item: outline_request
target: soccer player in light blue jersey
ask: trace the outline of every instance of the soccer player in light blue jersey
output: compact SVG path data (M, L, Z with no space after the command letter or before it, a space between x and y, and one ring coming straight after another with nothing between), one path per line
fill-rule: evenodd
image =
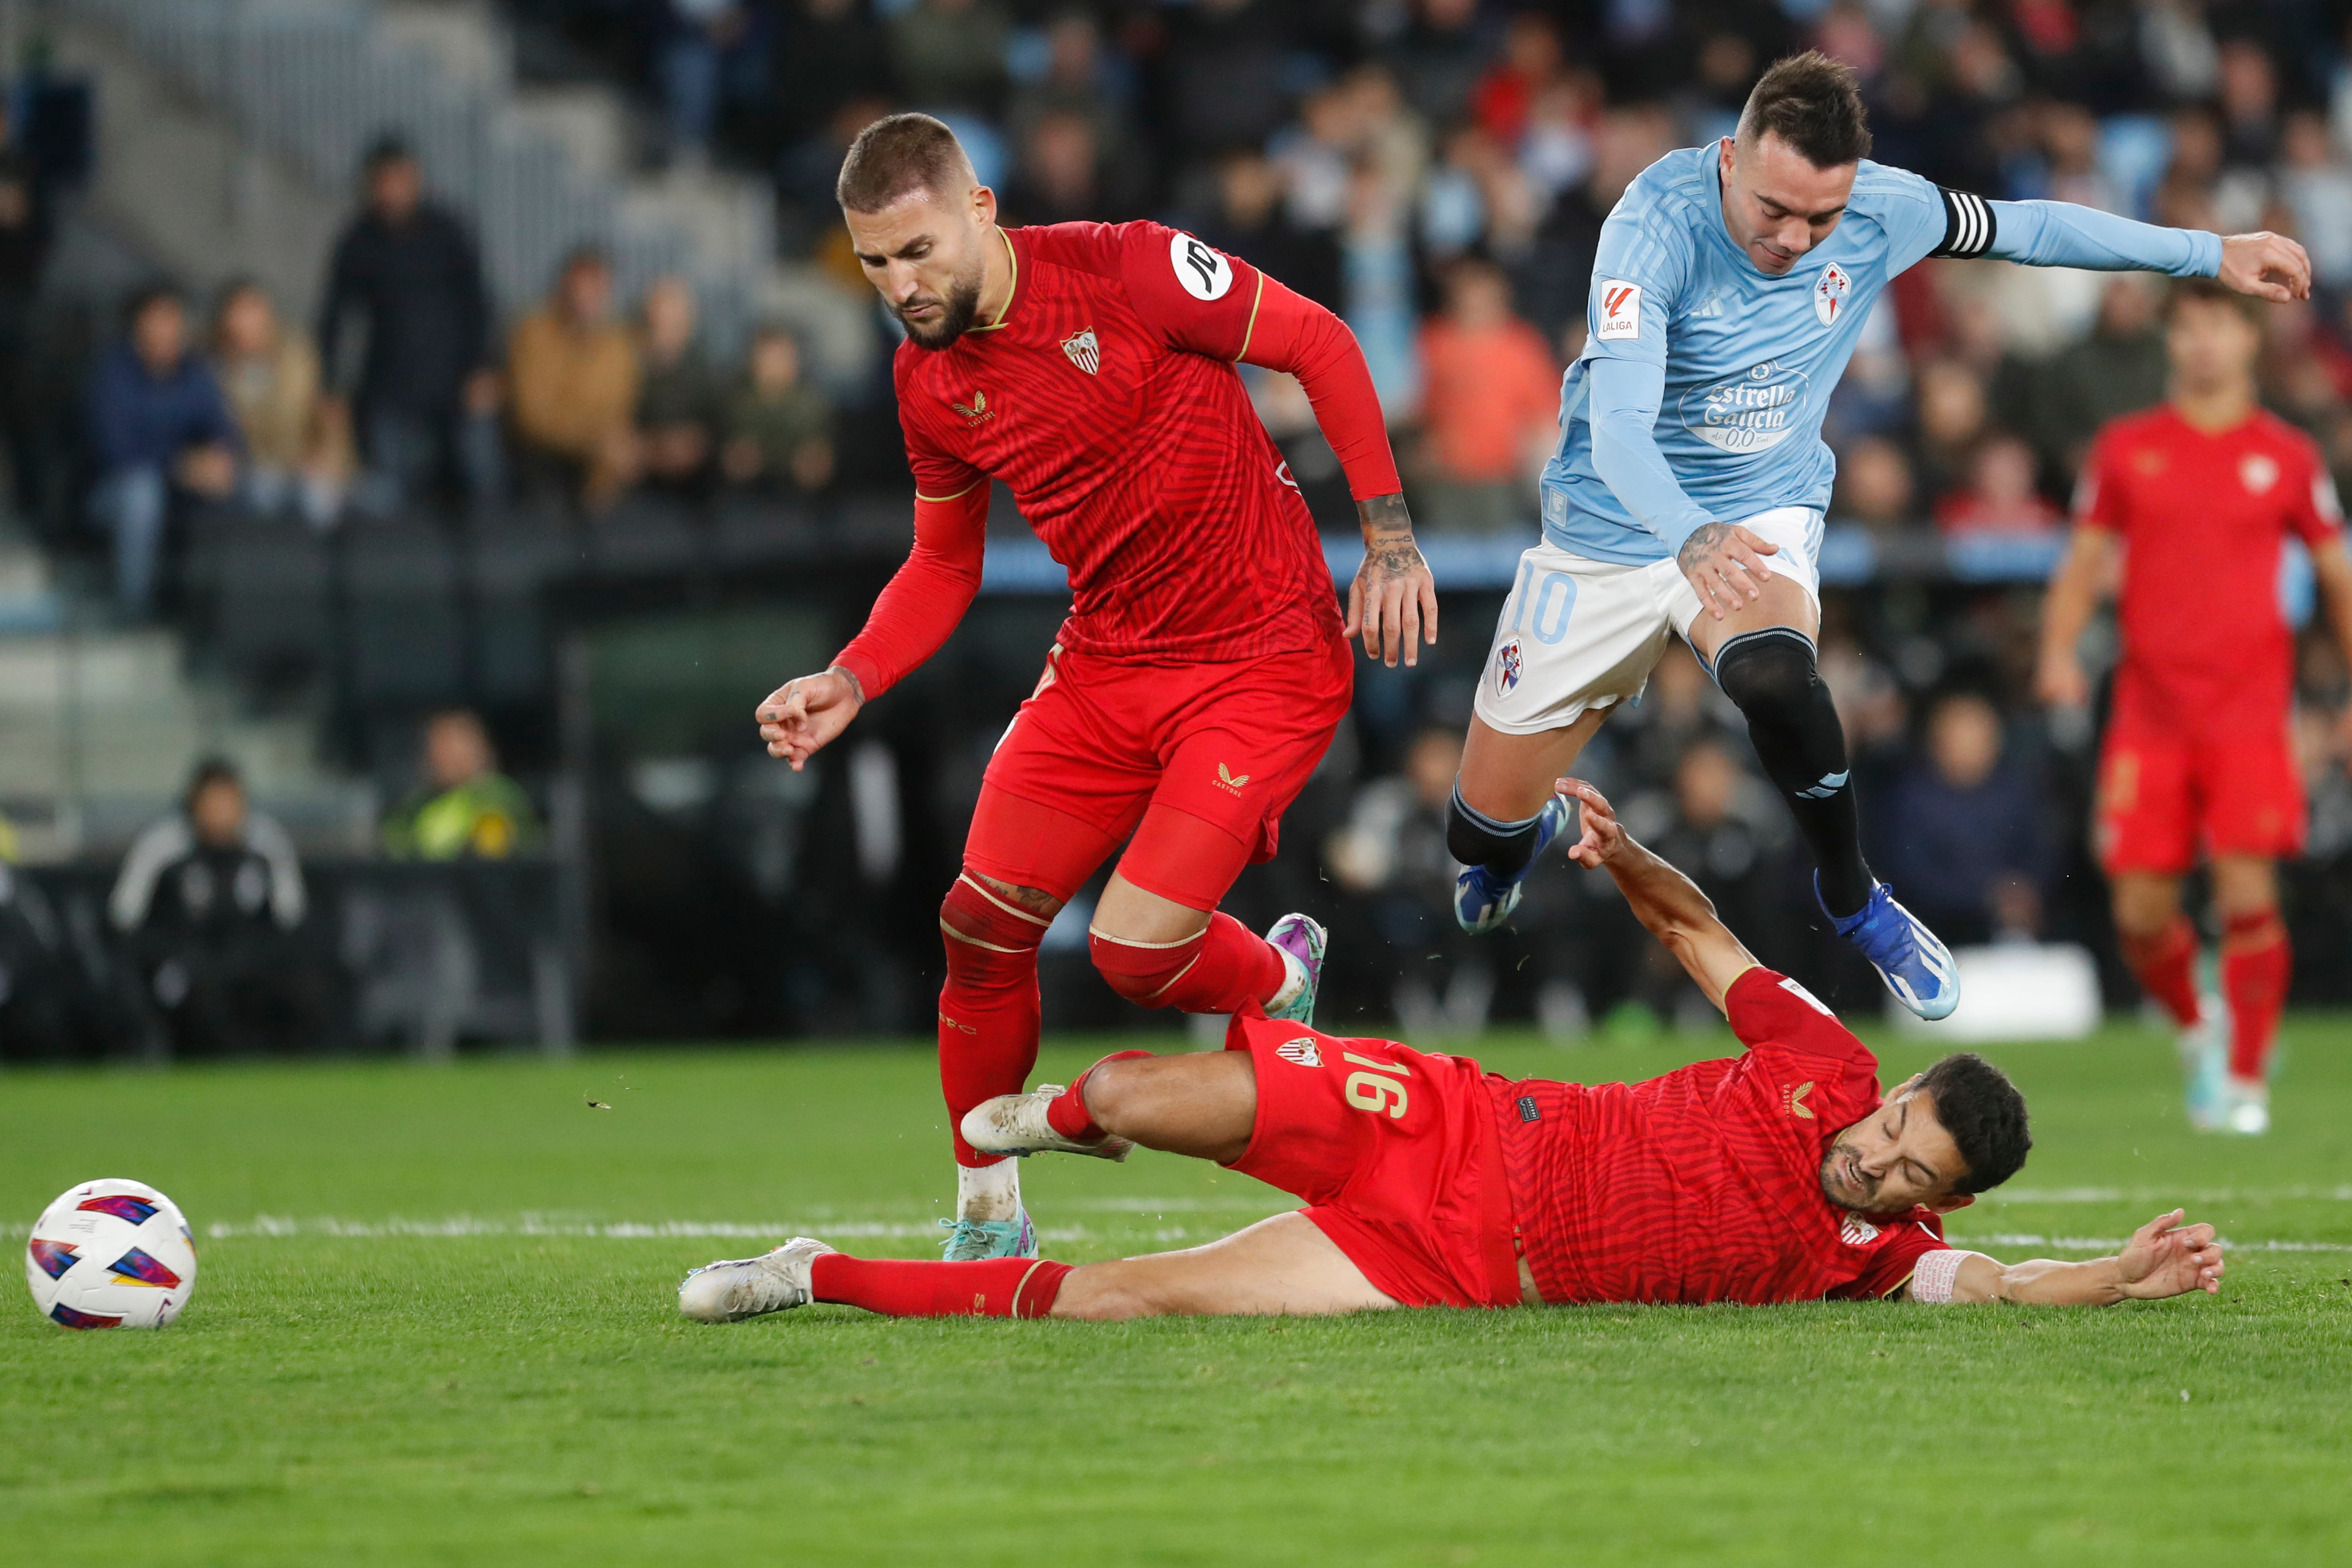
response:
M2033 265L2218 277L2235 290L2275 302L2309 296L2310 263L2295 242L2266 233L2228 236L2148 225L2065 203L1988 201L1866 160L1871 140L1853 72L1815 52L1779 61L1758 82L1732 138L1666 155L1633 182L1603 226L1588 306L1589 343L1563 379L1560 442L1542 477L1542 542L1525 553L1480 683L1449 821L1459 923L1474 933L1499 926L1517 905L1524 873L1570 816L1557 781L1616 703L1639 695L1672 630L1682 634L1746 717L1757 753L1815 854L1817 896L1837 929L1870 959L1900 1003L1925 1019L1948 1017L1959 997L1951 955L1872 874L1863 855L1843 733L1816 667L1819 547L1835 461L1819 434L1827 403L1874 298L1894 277L1927 256L1996 257Z

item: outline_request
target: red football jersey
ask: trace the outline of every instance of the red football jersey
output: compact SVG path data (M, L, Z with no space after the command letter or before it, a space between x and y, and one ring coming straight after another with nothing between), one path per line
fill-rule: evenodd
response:
M1797 982L1759 967L1742 973L1726 996L1730 1023L1748 1050L1738 1058L1702 1061L1643 1082L1592 1085L1489 1080L1527 1263L1546 1301L1771 1302L1885 1295L1906 1283L1921 1254L1946 1248L1937 1217L1922 1207L1899 1216L1860 1216L1832 1204L1819 1186L1819 1166L1839 1133L1882 1104L1874 1055Z
M2293 648L2279 594L2282 546L2290 532L2315 545L2336 536L2343 519L2322 454L2307 436L2271 413L2260 411L2226 432L2201 432L2166 406L2115 420L2100 434L2085 464L2075 503L2079 521L2117 534L2126 547L2118 612L2125 648L2116 693L2117 705L2164 718L2242 716L2267 726L2280 722L2292 694Z
M1058 639L1064 646L1105 655L1190 661L1246 659L1320 646L1337 635L1339 621L1334 587L1309 511L1249 400L1234 363L1248 350L1262 280L1251 266L1156 223L1076 223L1009 229L1014 287L1002 320L975 327L941 351L902 343L894 364L900 418L919 497L948 499L993 477L1007 483L1031 528L1070 575L1074 608Z

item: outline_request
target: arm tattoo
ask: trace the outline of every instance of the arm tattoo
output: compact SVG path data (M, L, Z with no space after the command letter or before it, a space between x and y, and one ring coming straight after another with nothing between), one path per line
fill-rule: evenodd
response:
M1358 506L1366 542L1366 555L1360 575L1393 579L1405 576L1424 564L1412 535L1411 519L1402 495L1397 494L1359 501Z
M1686 571L1694 568L1699 559L1715 549L1731 537L1731 526L1721 522L1710 522L1695 528L1677 553L1677 564Z
M867 701L861 682L855 673L846 667L836 664L829 667L826 673L838 676L849 685L861 707Z

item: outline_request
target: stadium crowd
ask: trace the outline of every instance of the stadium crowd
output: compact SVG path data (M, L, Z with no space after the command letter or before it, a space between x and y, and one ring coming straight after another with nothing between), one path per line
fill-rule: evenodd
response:
M1505 5L1473 0L505 0L518 26L642 93L657 160L756 170L774 182L782 251L814 262L871 304L830 198L840 154L856 130L895 107L947 118L1015 222L1160 217L1247 258L1344 317L1370 361L1425 538L1508 540L1531 532L1535 475L1553 439L1559 370L1580 349L1598 228L1629 179L1665 151L1724 134L1765 62L1812 45L1862 73L1880 159L1993 197L2052 196L2176 225L2292 233L2310 246L2320 285L2311 303L2267 309L2263 393L2352 476L2352 10L2323 0L1784 0L1739 5L1644 0ZM156 600L173 528L223 506L347 532L437 496L462 514L531 497L590 520L636 507L903 496L886 368L895 335L877 310L864 385L817 384L791 330L767 324L724 355L698 333L692 289L668 277L624 300L601 254L580 249L518 319L497 321L464 217L432 195L435 172L392 136L370 152L312 323L292 320L249 283L200 300L164 286L139 294L89 374L80 517L110 540L116 592L132 613ZM1865 778L1873 860L1955 942L2056 936L2108 947L2084 839L2095 715L2042 712L2031 700L2037 572L2053 556L2078 462L2102 423L2163 396L2162 283L1979 262L1928 262L1899 279L1864 332L1826 430L1841 464L1831 522L1880 563L1826 596L1822 660ZM1696 1012L1680 977L1643 967L1631 922L1544 904L1590 894L1563 874L1530 894L1525 953L1458 947L1445 908L1443 806L1485 626L1483 610L1449 619L1447 643L1420 672L1362 675L1355 723L1285 841L1286 888L1345 887L1368 1006L1468 1028L1504 998L1564 1032L1625 999L1659 1017ZM1647 701L1607 727L1588 764L1638 832L1698 876L1744 930L1805 908L1800 870L1736 719L1694 663L1663 665ZM37 438L12 327L30 307L44 237L38 180L0 160L0 420L13 450ZM2299 735L2314 802L2313 878L2352 846L2352 786L2332 717L2347 679L2331 648L2306 641ZM1252 370L1252 395L1328 525L1346 525L1345 487L1295 381ZM2018 551L2005 573L1896 570L1944 543L1990 540ZM939 702L931 754L953 758L993 734L988 703ZM947 768L932 807L952 818L961 775Z

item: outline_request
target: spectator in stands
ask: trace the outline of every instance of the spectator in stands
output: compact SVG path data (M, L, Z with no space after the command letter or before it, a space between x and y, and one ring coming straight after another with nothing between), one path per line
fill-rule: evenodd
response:
M1534 480L1557 436L1559 369L1536 329L1512 313L1509 283L1499 267L1481 258L1465 257L1445 274L1445 310L1422 329L1423 474L1415 509L1432 530L1497 534L1524 528L1535 517Z
M1941 695L1927 711L1924 751L1899 776L1885 807L1885 846L1872 857L1908 905L1956 946L2033 925L2031 911L2048 884L2053 865L2041 779L2022 761L2007 757L2002 722L1991 701L1971 691Z
M662 0L656 26L658 77L664 103L667 156L697 162L705 160L722 109L728 68L751 32L751 8L740 0Z
M1012 24L1010 15L994 0L918 0L897 10L888 24L890 57L900 87L912 105L934 111L959 109L992 116L1002 106L1006 88L1005 57Z
M291 938L307 912L305 883L291 840L278 821L250 808L241 778L233 764L215 758L196 766L179 810L152 824L132 841L109 899L109 920L129 940L140 975L177 1052L234 1055L311 1044L323 1020L323 973Z
M814 137L820 137L844 106L858 99L886 96L890 78L887 40L863 0L784 0L776 7L775 32L770 49L772 105L776 122L772 132L772 155L781 155Z
M89 389L89 413L93 451L100 472L89 502L92 520L113 537L117 601L132 615L143 615L152 605L168 525L193 506L228 498L236 486L239 438L231 411L209 366L192 350L185 303L174 289L158 286L136 293L126 312L126 337L100 359Z
M1900 446L1884 437L1869 436L1852 441L1839 455L1831 517L1836 521L1860 524L1880 534L1900 531L1917 520L1916 487L1910 464Z
M1106 59L1100 23L1087 11L1074 7L1061 11L1045 27L1046 56L1043 76L1017 89L1008 110L1008 124L1017 142L1026 143L1034 129L1049 115L1076 115L1088 126L1102 188L1116 210L1125 211L1140 204L1148 166L1128 126L1116 78Z
M53 237L48 214L30 163L15 148L0 147L0 444L4 444L10 469L5 494L22 513L33 513L38 505L44 444L41 406L34 395L30 358L34 344L34 301L42 283ZM5 115L0 113L0 131L5 131Z
M1927 496L1937 497L1964 482L1968 462L1988 429L1989 413L1985 378L1961 359L1943 356L1919 366L1915 379L1917 454L1915 469Z
M545 839L538 816L521 785L498 770L495 751L478 716L468 709L448 709L431 716L425 728L423 753L424 785L403 800L383 823L382 836L385 852L394 858L422 860L501 859L539 851Z
M1081 114L1057 110L1043 114L1029 125L1022 140L1014 175L1003 198L1007 223L1047 224L1086 219L1112 220L1120 215L1102 185L1099 152L1091 122Z
M348 412L369 472L367 497L371 508L386 512L425 493L458 491L479 502L498 493L503 478L496 423L500 385L489 364L492 310L473 239L457 215L424 197L422 166L402 140L389 135L372 145L362 163L363 208L339 239L331 260L317 337L336 413ZM365 341L365 359L355 370L348 362L355 326Z
M1300 294L1335 310L1340 307L1339 246L1331 230L1305 227L1294 222L1286 210L1284 173L1257 148L1244 148L1227 154L1217 165L1217 207L1191 225L1205 242L1246 260Z
M1408 100L1430 123L1446 125L1462 118L1487 62L1489 51L1480 19L1478 0L1416 0L1406 26L1389 41L1381 55L1396 75Z
M1731 744L1706 736L1690 743L1673 762L1669 790L1628 802L1628 815L1646 820L1643 838L1692 878L1715 904L1726 920L1740 919L1744 929L1759 930L1767 924L1774 856L1786 838L1785 818L1766 785L1742 765ZM1712 1010L1669 955L1651 945L1644 948L1643 981L1634 988L1643 1000L1682 1028L1716 1028ZM1654 950L1666 959L1662 965L1648 954Z
M635 416L644 471L648 479L671 487L689 488L698 485L709 470L723 412L724 390L698 342L695 297L685 278L667 274L648 286L642 302L639 349L643 370Z
M2059 510L2035 489L2035 462L2031 449L2021 437L1999 431L1979 443L1968 462L1964 485L1939 499L1934 511L1937 523L1949 536L1980 533L2038 534L2053 531L2062 520Z
M2069 486L2094 436L2111 418L2162 402L2168 375L2163 334L2158 319L2165 284L2150 275L2123 272L2105 280L2092 333L2050 358L2030 381L2028 406L2019 412L2021 427L2034 443L2046 477Z
M2316 285L2337 291L2352 285L2352 174L2334 143L2325 116L2305 109L2287 116L2283 140L2284 167L2279 179L2279 193L2294 215L2295 234L2310 253Z
M723 475L733 485L774 492L819 490L830 481L833 472L832 409L822 392L802 381L799 343L788 327L764 322L753 334L743 381L728 402L725 422L726 437L720 459Z
M641 465L634 423L643 376L635 342L628 329L613 319L613 277L609 259L594 246L583 246L564 258L548 300L516 326L510 339L508 361L513 434L525 459L555 473L592 513L607 507L635 477Z
M247 504L266 516L291 507L313 527L325 528L335 520L348 486L352 466L348 428L320 397L318 354L306 337L284 325L265 288L247 278L228 285L217 304L213 334L213 364L241 434L247 455L242 488Z

